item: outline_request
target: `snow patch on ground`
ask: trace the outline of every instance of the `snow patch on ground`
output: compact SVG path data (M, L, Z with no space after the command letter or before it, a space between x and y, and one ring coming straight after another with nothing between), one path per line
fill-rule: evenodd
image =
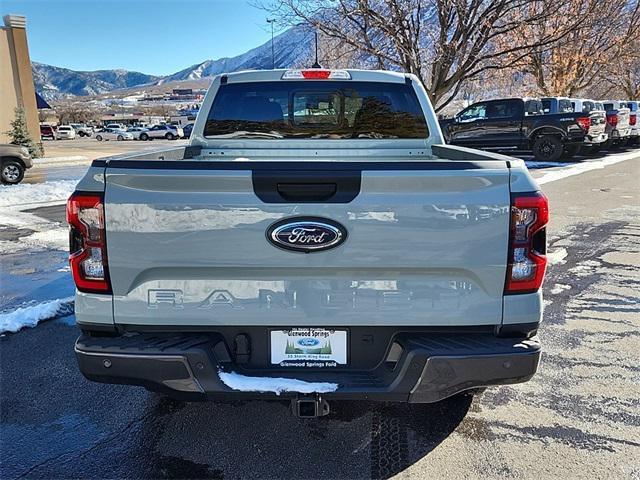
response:
M69 233L68 228L56 223L49 225L49 230L44 229L27 236L22 237L15 241L0 241L0 255L19 253L27 250L31 252L35 252L52 249L56 250L67 251L69 247Z
M596 273L597 268L601 266L600 262L593 260L587 260L570 269L569 272L573 274L578 277L584 277Z
M69 247L69 230L65 227L61 227L50 230L36 232L26 237L21 238L20 241L27 244L31 249L38 250L36 249L51 248L66 251Z
M565 260L568 255L568 251L564 248L560 248L547 253L547 260L549 265L563 264L567 262Z
M553 284L555 285L551 288L550 293L556 295L561 293L572 288L570 285L558 284Z
M26 327L34 327L41 321L72 313L74 297L68 297L66 298L53 300L33 305L26 306L18 308L10 312L0 314L0 333L10 332L14 333Z
M65 163L86 162L90 160L88 157L81 155L77 155L73 156L46 157L38 158L33 160L34 166L45 165L50 166L48 165L54 164Z
M24 251L26 247L34 252L49 249L66 250L68 246L68 228L64 222L53 222L45 218L23 211L28 209L63 204L75 189L78 180L72 179L34 184L21 184L14 186L0 186L0 227L26 228L35 232L30 235L22 237L14 241L0 241L0 254L6 254Z
M314 383L295 379L266 377L251 377L238 374L234 372L229 372L219 371L219 376L223 383L234 390L246 392L272 392L278 395L284 392L313 393L322 393L333 392L338 389L338 384L332 383Z
M78 180L60 180L36 184L22 184L10 186L6 185L0 186L0 207L17 207L22 209L26 208L30 205L48 202L59 201L64 203L74 190Z
M621 154L609 155L605 158L601 160L572 164L570 167L564 168L548 172L540 177L536 178L536 182L541 185L572 176L581 174L593 170L602 169L606 167L626 160L630 160L637 157L637 152L631 152Z

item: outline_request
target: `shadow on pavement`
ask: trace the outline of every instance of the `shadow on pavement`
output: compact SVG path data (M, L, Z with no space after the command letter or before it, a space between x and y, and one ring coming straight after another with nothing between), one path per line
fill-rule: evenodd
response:
M402 471L428 454L451 434L464 418L472 402L472 396L460 396L437 404L427 405L412 405L345 402L332 402L332 412L328 417L312 420L301 420L292 416L287 402L244 402L232 404L208 403L182 403L160 397L151 418L162 418L161 422L151 421L142 427L139 444L141 457L150 448L156 450L136 476L147 478L181 479L186 478L303 478L332 479L337 478L386 479Z

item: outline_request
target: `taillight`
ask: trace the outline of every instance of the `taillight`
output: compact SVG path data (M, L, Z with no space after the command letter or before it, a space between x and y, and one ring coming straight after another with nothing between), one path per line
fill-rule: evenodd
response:
M607 114L607 121L612 127L616 127L618 122L618 115L616 114Z
M591 126L591 118L589 117L581 117L576 119L576 121L581 128L586 132L588 132L588 131Z
M66 214L70 229L70 254L69 258L71 270L76 287L79 291L95 293L110 293L111 289L108 271L104 218L104 208L102 196L94 193L75 192L68 200Z
M637 114L633 113L635 114L630 114L630 118L629 122L630 126L635 126L637 121Z
M547 263L546 252L546 231L545 227L549 219L548 200L541 192L512 195L509 253L505 293L509 294L534 292L540 288L544 278Z

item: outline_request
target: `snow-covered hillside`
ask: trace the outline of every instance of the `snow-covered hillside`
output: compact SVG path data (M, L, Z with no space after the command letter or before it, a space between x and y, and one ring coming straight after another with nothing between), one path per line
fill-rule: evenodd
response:
M123 70L104 70L89 72L77 71L34 62L32 66L37 91L47 99L55 99L75 95L81 96L105 93L113 90L153 83L164 83L172 81L193 80L213 76L220 73L251 69L272 69L271 40L238 56L205 61L165 77L161 77ZM274 38L275 67L291 67L311 64L314 41L313 31L303 25L286 30Z

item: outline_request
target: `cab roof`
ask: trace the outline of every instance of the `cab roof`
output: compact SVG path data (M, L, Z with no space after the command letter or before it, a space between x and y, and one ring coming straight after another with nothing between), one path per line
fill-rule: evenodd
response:
M398 83L404 83L412 77L406 73L378 70L342 69L310 69L286 69L264 70L251 70L222 74L219 77L222 83L240 83L251 82L284 81L313 81L317 79L309 78L282 78L286 73L302 71L307 72L345 72L349 74L350 79L344 78L328 78L317 81L360 81L375 82Z

